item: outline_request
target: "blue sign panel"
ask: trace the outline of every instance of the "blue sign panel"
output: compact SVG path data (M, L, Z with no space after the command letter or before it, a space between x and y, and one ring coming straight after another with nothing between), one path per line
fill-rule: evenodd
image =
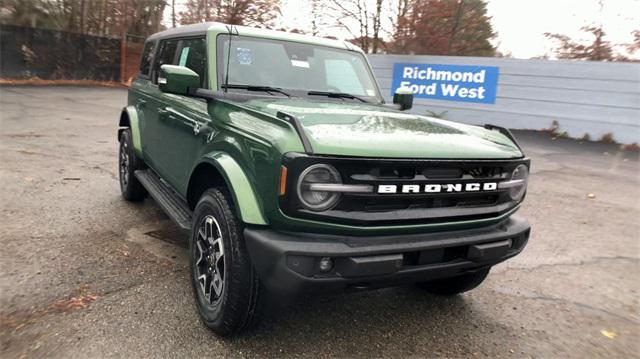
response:
M414 93L414 97L454 101L485 103L491 104L495 103L499 71L499 67L432 64L418 64L394 63L391 91L392 96L398 88L408 88Z

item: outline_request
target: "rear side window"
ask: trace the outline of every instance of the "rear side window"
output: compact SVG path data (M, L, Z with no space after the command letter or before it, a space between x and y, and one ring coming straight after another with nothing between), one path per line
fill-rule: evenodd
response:
M187 67L197 73L200 77L202 88L206 88L206 44L204 38L192 38L183 40L178 61L178 65Z
M154 48L155 42L147 42L144 46L141 58L140 71L140 75L145 76L149 76L149 71L150 71L153 54L153 50Z
M176 51L178 43L178 40L166 40L160 42L159 48L154 64L152 76L153 83L157 85L157 80L159 73L160 67L165 64L175 64L176 55Z

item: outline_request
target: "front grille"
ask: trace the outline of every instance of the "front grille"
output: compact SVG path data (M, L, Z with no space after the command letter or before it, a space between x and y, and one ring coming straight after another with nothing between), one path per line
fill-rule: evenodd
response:
M466 207L489 206L495 204L499 197L497 194L476 194L437 196L419 196L421 195L389 197L381 196L363 196L346 194L335 208L339 210L373 212L415 209L447 208L450 207Z
M435 223L496 217L508 211L516 205L504 190L495 190L478 192L402 193L385 194L373 193L345 193L333 209L323 212L315 212L307 210L300 205L293 190L279 200L281 208L288 215L318 220L357 225L385 225L419 223ZM468 183L498 182L508 180L511 173L519 163L528 163L529 159L505 160L422 160L350 158L322 156L310 156L299 154L289 154L283 159L289 175L287 188L295 188L298 174L311 164L324 163L332 165L339 171L344 184L369 185L376 189L381 185L418 185L422 187L429 184L459 184L463 186Z

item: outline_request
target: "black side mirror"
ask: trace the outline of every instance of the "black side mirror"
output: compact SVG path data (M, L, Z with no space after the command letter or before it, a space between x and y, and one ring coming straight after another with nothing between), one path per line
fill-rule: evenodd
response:
M413 105L413 92L409 89L404 88L400 88L396 90L393 99L393 104L399 105L399 109L402 111L411 109Z

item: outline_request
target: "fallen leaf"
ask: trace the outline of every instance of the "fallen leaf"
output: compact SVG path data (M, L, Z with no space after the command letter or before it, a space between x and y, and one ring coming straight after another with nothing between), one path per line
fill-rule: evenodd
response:
M606 337L610 339L615 339L617 335L618 334L612 331L604 330L604 329L600 331L601 334Z

